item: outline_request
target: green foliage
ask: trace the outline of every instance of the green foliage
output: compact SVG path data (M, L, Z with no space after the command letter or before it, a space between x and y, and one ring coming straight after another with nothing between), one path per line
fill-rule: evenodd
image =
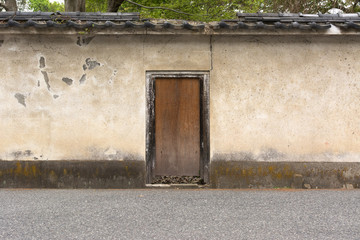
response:
M331 8L336 8L346 13L352 12L356 12L360 10L359 4L359 0L353 1L355 0L267 0L262 10L265 12L286 12L299 13L297 12L306 13L317 13L319 12L324 13L328 12Z
M61 11L65 11L64 4L56 2L51 2L48 0L28 0L29 8L29 9L33 11L52 12Z
M107 1L105 0L86 0L85 7L87 12L106 12L107 10Z
M189 13L187 14L179 13L164 9L148 9L132 4L128 2L124 2L119 9L120 12L140 12L141 18L170 19L179 19L201 21L207 22L212 21L216 21L224 19L232 19L236 18L236 12L291 12L296 13L300 12L305 13L325 13L333 8L337 8L345 12L356 12L360 11L359 0L270 0L200 0L196 1L192 0L132 0L137 3L149 7L159 7L173 9L182 12ZM34 11L64 11L64 5L56 2L51 3L49 0L28 0L29 8ZM107 0L86 0L86 12L107 12ZM26 0L17 0L20 2Z
M128 2L126 2L121 6L120 11L128 12L140 12L142 18L153 18L176 19L194 20L207 22L212 21L217 21L223 19L231 19L236 17L236 12L242 10L248 12L255 12L259 10L262 0L248 1L220 0L200 0L196 1L188 0L164 1L158 0L137 0L136 2L143 5L151 7L163 7L172 9L191 14L191 15L182 14L167 10L161 9L147 9L136 6Z
M182 12L189 13L187 14L179 13L164 9L148 9L126 2L122 4L119 10L121 12L140 12L141 18L174 19L178 19L202 21L215 21L223 19L229 19L236 18L236 11L253 12L258 12L263 4L264 0L257 0L253 1L247 0L243 1L227 0L197 0L199 1L186 0L133 0L134 2L149 7L160 7L172 9ZM105 12L107 9L107 4L106 0L86 0L86 11L91 12Z
M18 9L18 11L24 11L26 8L26 0L16 0L17 5Z

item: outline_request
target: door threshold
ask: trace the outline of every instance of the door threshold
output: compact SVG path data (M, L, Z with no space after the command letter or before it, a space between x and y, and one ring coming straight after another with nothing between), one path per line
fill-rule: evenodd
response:
M208 185L190 184L146 184L146 188L161 189L200 189L208 187Z

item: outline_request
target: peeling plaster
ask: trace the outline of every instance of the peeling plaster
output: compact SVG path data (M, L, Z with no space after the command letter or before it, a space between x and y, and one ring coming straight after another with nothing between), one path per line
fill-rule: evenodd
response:
M86 80L86 74L83 74L79 81L80 84L83 84Z
M95 36L90 36L92 37L78 37L77 40L76 44L79 46L85 46L89 44L93 39Z
M64 77L63 79L62 77L62 81L66 83L66 84L70 86L71 84L72 86L73 80L72 79Z
M41 57L39 61L39 66L40 68L44 68L45 66L45 58L43 57Z
M24 107L26 107L25 98L26 98L25 95L18 93L17 93L13 96L17 99L18 103L22 104Z
M49 79L48 75L46 71L41 71L42 75L43 74L45 82L49 91L50 91L50 88Z
M100 63L95 60L92 60L89 58L86 59L86 64L89 70L91 70L98 66L100 66Z

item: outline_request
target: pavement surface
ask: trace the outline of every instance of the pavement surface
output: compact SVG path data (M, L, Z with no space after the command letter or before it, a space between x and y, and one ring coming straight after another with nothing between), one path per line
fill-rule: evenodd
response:
M0 239L323 239L360 239L360 190L218 190L173 190L169 189L127 190L36 190L14 189L0 189Z

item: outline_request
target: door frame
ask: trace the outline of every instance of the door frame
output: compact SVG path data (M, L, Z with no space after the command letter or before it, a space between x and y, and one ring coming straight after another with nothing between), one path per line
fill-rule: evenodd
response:
M156 94L155 89L155 82L157 78L198 78L200 82L200 177L202 177L205 183L209 183L209 162L210 140L210 125L209 116L210 96L209 71L147 71L146 74L146 183L151 185L156 158L155 155L156 146L155 139L155 98Z

